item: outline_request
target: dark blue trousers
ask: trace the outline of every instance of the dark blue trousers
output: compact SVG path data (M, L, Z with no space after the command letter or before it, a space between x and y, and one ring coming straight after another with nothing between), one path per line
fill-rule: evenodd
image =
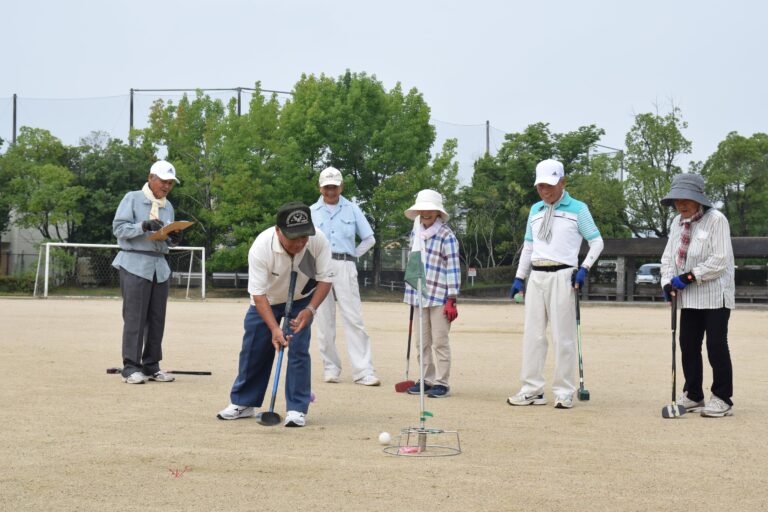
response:
M239 358L239 370L231 391L231 403L242 406L261 407L270 381L270 377L275 355L275 350L272 344L272 333L252 304L245 315L243 342ZM311 320L299 333L294 335L286 349L287 365L285 384L286 410L295 410L306 414L309 408L311 389L311 361L309 351L311 332ZM299 312L309 304L311 296L294 301L290 319L295 318ZM285 304L271 305L273 314L279 323L283 317L285 312Z

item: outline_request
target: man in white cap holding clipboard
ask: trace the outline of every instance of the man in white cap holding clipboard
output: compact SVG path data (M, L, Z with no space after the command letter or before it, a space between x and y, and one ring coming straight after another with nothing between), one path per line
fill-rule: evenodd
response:
M169 251L169 247L178 245L181 241L181 231L171 232L165 240L151 239L152 234L174 221L174 209L167 196L178 181L174 165L161 159L151 166L147 181L141 190L128 192L119 204L113 222L113 231L121 250L111 264L119 270L123 307L124 324L122 337L123 381L130 384L142 384L150 380L160 382L172 382L174 377L161 371L159 364L162 358L162 343L171 270L165 258Z

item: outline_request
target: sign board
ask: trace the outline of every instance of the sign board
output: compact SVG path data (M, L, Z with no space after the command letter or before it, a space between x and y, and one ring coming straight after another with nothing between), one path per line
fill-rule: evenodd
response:
M467 272L467 276L470 277L476 277L477 273L477 269L474 267L468 267Z

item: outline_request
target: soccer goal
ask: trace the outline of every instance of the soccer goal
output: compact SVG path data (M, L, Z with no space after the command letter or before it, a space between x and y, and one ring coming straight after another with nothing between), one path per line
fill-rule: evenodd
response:
M33 296L44 298L54 295L59 296L85 297L89 296L120 297L119 271L110 265L120 249L118 245L104 244L58 243L50 242L41 245L39 254ZM167 259L172 272L170 283L170 296L179 298L196 299L205 299L206 285L205 274L205 247L180 246L171 248Z

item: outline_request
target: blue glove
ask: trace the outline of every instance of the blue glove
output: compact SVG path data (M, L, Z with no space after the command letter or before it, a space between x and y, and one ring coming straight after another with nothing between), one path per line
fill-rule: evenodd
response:
M672 284L668 282L663 288L663 295L666 302L671 302L672 300L672 294L675 290Z
M525 291L525 287L523 279L515 278L511 286L509 293L510 298L514 298L518 293Z
M571 281L574 288L581 288L585 282L588 271L588 269L582 266L583 267L579 267L578 271L574 271Z
M692 272L688 272L672 278L671 285L675 288L679 290L683 290L687 285L691 283L695 280L695 276Z

